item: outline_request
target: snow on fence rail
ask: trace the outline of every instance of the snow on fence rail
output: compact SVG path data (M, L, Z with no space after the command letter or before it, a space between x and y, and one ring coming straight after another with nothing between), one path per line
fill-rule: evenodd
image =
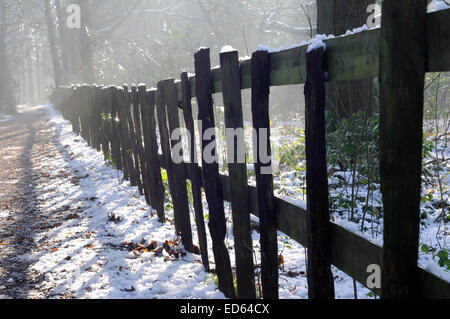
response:
M179 108L183 109L183 120L191 138L190 155L196 147L191 104L191 99L196 96L199 107L199 116L204 125L200 134L214 125L212 94L222 92L224 99L226 126L233 128L243 128L241 89L252 89L252 109L254 125L270 130L268 108L269 86L275 86L306 83L305 94L311 128L323 121L323 112L316 100L324 97L324 77L313 70L325 66L328 73L327 82L378 77L380 68L380 29L375 29L347 36L326 40L326 55L321 48L307 53L307 45L276 52L256 51L251 59L239 60L236 51L221 52L221 67L210 68L209 49L200 49L195 56L196 74L189 76L185 71L179 80L169 79L158 82L157 89L146 89L144 84L137 87L121 87L75 86L57 88L54 97L54 105L72 124L73 130L87 140L90 146L102 151L112 159L118 169L123 170L125 178L140 189L147 201L157 213L160 220L164 220L164 191L160 168L165 168L168 175L169 188L173 201L175 226L188 252L193 250L186 181L190 179L201 255L205 269L209 270L201 196L202 187L205 191L210 213L210 230L220 290L228 297L236 297L228 252L223 242L225 235L223 200L232 202L233 226L236 243L237 298L255 298L253 258L251 252L250 213L259 217L261 225L262 273L263 296L267 298L278 298L277 252L273 248L277 228L306 247L312 240L321 241L322 247L331 251L331 263L367 287L368 265L383 265L383 248L340 226L327 220L327 233L314 231L314 220L308 220L307 211L326 216L329 208L306 208L292 200L273 196L272 175L262 175L260 169L265 165L260 160L255 166L257 186L248 185L245 164L229 164L229 175L219 174L217 163L208 163L203 160L201 167L193 162L177 164L173 161L171 149L178 141L170 139L170 133L180 127ZM427 16L427 72L450 71L450 42L440 40L450 38L450 11L433 12ZM418 274L419 296L429 298L450 298L450 283L416 265ZM324 132L318 134L310 129L308 143L315 145L324 141ZM307 193L315 195L325 196L323 189L309 183ZM325 166L317 168L318 173L327 173ZM321 260L325 273L328 260ZM382 289L370 288L380 295ZM317 296L321 296L320 287L316 287ZM160 144L163 154L157 153ZM307 153L307 161L313 158ZM203 142L202 150L208 145Z

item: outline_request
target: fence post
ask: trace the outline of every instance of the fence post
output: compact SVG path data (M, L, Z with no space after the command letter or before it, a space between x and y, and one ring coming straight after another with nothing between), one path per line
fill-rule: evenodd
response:
M179 128L178 108L177 104L175 83L173 79L169 79L158 82L158 118L163 156L166 167L170 191L172 198L175 221L175 226L177 234L181 234L183 244L188 251L192 251L192 237L189 212L189 207L187 195L187 190L185 174L183 165L175 164L172 158L171 147L182 142L171 140L171 132Z
M135 112L139 113L139 132L138 136L139 142L138 141L139 147L139 153L141 165L142 183L147 204L151 205L149 183L150 185L149 177L149 173L145 150L143 143L145 143L143 133L144 135L144 125L148 124L148 122L144 123L144 115L143 111L147 102L146 91L146 85L139 85L137 95L138 102ZM146 118L145 121L148 121Z
M124 87L124 88L117 89L119 108L119 124L118 122L119 130L119 136L121 145L122 159L124 178L127 180L131 180L131 175L133 171L133 164L132 160L130 144L129 140L130 140L126 110L128 107L128 88Z
M137 158L139 162L139 166L138 173L140 173L139 183L139 187L142 193L143 192L145 196L147 203L149 203L148 190L145 188L144 183L146 179L145 162L144 154L142 137L141 116L139 108L140 100L140 96L138 91L139 89L134 86L132 88L133 100L133 104L132 108L133 112L133 117L135 136L135 142L136 148ZM145 93L145 86L142 88Z
M197 163L197 152L195 134L195 129L193 120L191 98L191 87L187 72L183 72L181 75L181 80L182 102L183 114L186 127L190 134L189 146L190 148L190 160L187 166L187 172L188 176L191 181L193 200L194 211L199 241L199 247L202 259L202 262L207 272L209 272L209 267L208 252L206 232L203 212L202 199L202 193L201 189L202 185L201 175L199 167Z
M66 115L72 126L72 131L78 134L78 132L75 121L75 110L77 99L77 92L76 87L71 87L71 92L67 105L64 106L65 112ZM77 120L77 123L79 126L78 122Z
M228 169L230 180L230 184L233 227L233 231L235 242L237 297L243 299L256 298L254 269L253 258L253 250L250 221L250 207L248 197L248 185L246 159L245 139L244 132L241 93L239 60L237 51L220 53L220 58L222 89L223 100L225 113L225 122L227 141L227 155ZM229 132L231 128L234 132Z
M88 95L89 87L86 85L84 85L79 88L79 103L81 131L81 137L85 140L87 141L88 145L90 145L89 121L89 116L88 112L89 108L89 93Z
M129 145L128 151L130 154L130 159L129 163L130 167L130 182L132 186L138 186L139 182L138 165L139 165L136 150L134 132L134 127L131 114L132 93L129 90L128 86L123 86L124 90L124 94L126 102L125 101L126 105L124 109L125 119L127 123L128 135L128 147Z
M140 104L142 120L145 157L145 161L148 177L148 187L151 207L156 210L159 221L163 223L165 219L164 203L165 195L161 174L161 166L158 153L158 147L156 133L155 110L155 91L141 92L146 95L140 97Z
M110 113L113 118L111 109L112 107L112 87L107 88L103 88L100 92L101 96L101 106L99 109L99 115L101 119L100 130L100 139L101 147L105 157L106 158L108 154L112 153L111 148L112 150L113 139L111 135L112 131L111 127L112 125L112 121L108 121L108 117Z
M112 157L118 170L124 170L124 168L121 156L120 141L120 130L119 123L117 120L119 117L119 103L118 94L119 92L116 87L109 87L105 92L105 98L108 102L111 116L110 134L109 132L111 147L111 151Z
M126 111L129 129L130 139L130 144L134 161L132 176L131 182L133 186L138 186L140 194L143 194L142 189L140 177L140 166L139 161L137 141L135 125L133 119L133 110L136 102L136 98L137 92L135 86L132 86L128 94L129 98L128 105Z
M99 87L95 85L90 87L90 118L91 146L100 152L99 133L101 118L100 111L101 105L101 101L98 93L99 91Z
M219 284L219 289L229 298L235 298L235 291L233 283L233 277L228 250L224 242L226 234L226 225L223 198L223 190L219 175L219 169L216 155L215 126L212 95L212 81L209 48L203 48L195 53L195 68L196 78L195 85L199 111L198 118L201 122L202 160L203 176L205 184L205 191L209 209L210 215L209 227L213 245L213 250ZM206 155L213 158L205 159ZM209 154L204 154L206 149L207 153L209 148ZM211 141L206 141L207 137Z
M382 272L382 298L415 298L419 296L419 279L417 263L419 238L422 159L424 80L426 69L427 43L427 0L412 1L408 6L402 1L383 1L380 49L380 139L381 143L380 154L380 165L381 187L383 198L384 222L384 237Z
M266 170L270 168L271 164L270 158L266 159L261 158L266 155L271 156L270 137L269 102L270 86L270 78L269 57L267 51L257 51L253 53L251 63L251 72L252 76L251 85L252 118L256 136L254 136L254 147L255 169L260 227L261 259L261 278L263 297L266 299L279 299L278 286L278 256L277 223L274 203L273 182L273 178L271 173L263 172L262 169ZM267 134L260 134L265 130Z
M74 132L80 135L81 131L80 115L81 105L81 87L77 85L74 89L74 93L73 100L71 105L70 116L73 127Z
M307 194L307 234L308 260L307 264L308 294L310 299L334 299L334 283L331 268L331 233L328 194L328 175L326 157L325 114L325 98L326 94L325 85L324 52L323 47L306 53L306 65L307 79L304 87L305 101L306 172Z

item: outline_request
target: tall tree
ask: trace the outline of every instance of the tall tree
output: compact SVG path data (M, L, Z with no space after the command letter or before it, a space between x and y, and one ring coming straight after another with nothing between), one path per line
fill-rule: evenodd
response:
M94 59L93 40L94 40L92 24L91 5L89 0L77 0L81 10L80 45L81 63L80 67L81 71L81 79L86 83L91 84L95 82Z
M374 0L317 0L317 34L328 34L341 35L348 31L366 24L369 14L367 11L368 6L374 3ZM373 102L372 79L364 79L362 80L356 80L331 83L327 84L327 109L334 109L340 116L347 117L353 113L360 110L366 110L371 111L373 107Z
M46 23L47 27L48 39L50 49L50 53L52 61L55 84L56 88L61 85L61 61L56 43L56 35L55 24L53 19L52 8L50 0L44 0L44 7Z
M69 31L66 24L65 17L62 0L55 0L55 6L58 24L58 33L60 42L61 62L62 72L61 76L62 76L61 80L62 84L68 84L71 77L72 71L70 67L69 61L70 53L70 36L68 32Z
M0 76L0 112L12 112L14 109L14 98L11 92L10 84L11 78L9 62L7 58L6 38L7 34L7 25L8 27L7 18L7 7L6 0L0 0L0 69L2 70Z

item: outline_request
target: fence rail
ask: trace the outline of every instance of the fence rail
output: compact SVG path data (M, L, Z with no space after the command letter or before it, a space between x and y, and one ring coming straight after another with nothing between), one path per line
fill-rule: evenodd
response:
M378 77L379 67L379 49L380 29L372 29L348 36L325 40L327 48L328 81L332 82L350 80L372 78ZM447 10L430 13L428 17L428 39L427 43L428 53L427 72L441 72L450 71L450 42L446 40L450 38L450 18ZM306 80L306 45L293 48L269 54L270 64L270 86L278 86L304 84ZM251 59L240 60L240 77L241 89L251 89ZM216 67L211 70L213 81L213 93L222 93L221 75L220 68ZM191 95L195 98L195 74L189 77L191 85ZM177 90L177 99L181 102L181 82L176 80Z
M259 217L261 209L258 194L261 190L254 186L242 184L242 167L229 167L230 176L218 174L217 167L203 163L202 167L194 163L175 164L171 157L171 147L177 142L170 140L170 132L181 126L177 107L183 110L183 119L188 130L193 130L190 100L195 96L199 102L200 118L211 120L210 98L212 94L222 92L226 109L238 107L238 112L229 113L228 123L235 127L242 126L239 113L241 90L252 88L252 59L237 61L237 56L223 58L221 68L203 67L209 58L204 51L196 55L196 75L182 74L179 82L171 79L158 82L158 89L115 87L78 86L57 88L53 105L72 123L73 131L81 135L92 146L110 156L118 168L123 170L125 178L130 180L132 185L139 186L149 204L158 211L158 217L164 221L164 191L161 180L160 167L167 169L170 191L173 200L176 230L181 236L187 250L193 250L187 198L186 179L191 181L200 250L205 268L209 267L206 246L207 239L205 233L201 200L201 187L206 188L211 220L209 224L212 236L213 249L219 274L219 288L229 297L234 297L234 289L231 289L228 252L223 252L223 200L238 203L248 202L248 207L238 212L235 204L233 210L233 219L239 219L239 224L234 225L234 231L242 231L235 236L244 240L249 235L249 213ZM378 77L379 67L379 48L380 30L376 29L327 40L326 63L330 81L349 80ZM367 270L368 265L382 265L383 248L368 240L330 221L332 264L365 286L368 275ZM306 83L308 79L306 68L306 45L268 54L268 86L276 86ZM443 39L450 39L450 11L434 12L428 15L427 72L450 71L450 42ZM307 210L303 204L288 198L274 196L270 192L266 195L273 199L273 209L264 212L267 219L273 212L278 229L304 246L308 247ZM450 283L418 266L420 296L428 298L450 298ZM248 290L249 284L254 284L248 274L248 269L253 267L253 261L238 242L236 252L239 256L238 297L255 297ZM158 154L157 125L159 129L162 154ZM191 150L195 149L195 139L191 133ZM254 113L263 102L258 101ZM273 261L267 260L267 266L273 265ZM240 192L245 194L244 198L238 196ZM278 292L270 295L276 299ZM382 290L374 288L378 295ZM210 124L214 126L214 115ZM270 232L260 236L270 236Z

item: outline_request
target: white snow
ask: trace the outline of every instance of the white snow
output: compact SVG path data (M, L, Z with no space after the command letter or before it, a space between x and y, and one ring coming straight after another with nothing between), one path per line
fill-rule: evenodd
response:
M12 116L11 115L1 114L0 115L0 122L5 122L11 119Z
M326 45L323 41L337 37L334 35L318 34L313 38L307 41L303 41L300 43L287 45L285 46L281 46L277 48L272 48L268 46L260 44L257 46L256 51L266 51L272 53L290 49L306 45L308 45L307 52L320 48L324 48L326 51ZM338 37L353 35L357 33L369 30L368 26L365 23L362 27L355 28L352 30L347 30L345 34Z
M230 45L226 45L222 47L220 51L220 53L223 53L236 51L236 49L235 49Z
M39 186L41 209L45 211L63 211L68 207L77 211L79 218L68 220L58 227L52 229L44 235L49 239L49 246L38 253L18 257L30 259L34 263L29 271L37 271L45 275L46 284L54 296L63 295L69 293L77 298L224 298L223 294L218 290L211 275L205 272L198 255L188 254L178 259L167 255L156 256L153 252L139 252L122 249L125 243L138 243L156 241L161 246L166 240L175 241L176 237L173 225L169 221L163 224L159 223L153 210L146 205L145 201L136 188L130 186L128 182L120 183L122 173L105 164L102 154L91 148L78 136L71 132L70 125L57 114L51 107L47 106L49 121L53 125L57 144L62 154L62 158L55 158L51 165L53 169L50 176L57 176L57 172L68 169L81 178L76 185L68 178L56 179L57 182ZM122 219L117 224L108 220L108 216L111 212ZM168 217L173 217L172 212L167 212Z
M139 243L156 241L159 246L167 240L176 241L175 229L170 220L163 224L158 222L155 212L148 206L136 187L132 187L125 181L121 184L122 174L106 164L102 154L91 148L77 135L71 131L71 125L66 121L50 106L45 106L55 134L54 141L61 153L61 157L55 157L49 164L54 183L39 186L41 210L55 212L64 211L68 206L78 214L79 218L67 220L59 226L40 234L47 245L40 251L17 257L32 261L31 270L43 274L49 290L54 297L70 294L77 298L225 298L218 290L212 275L205 272L201 263L200 256L188 253L183 257L175 258L164 252L160 256L150 251L131 251L124 248L125 243ZM278 231L278 249L284 260L280 268L279 293L281 299L308 298L306 272L306 251L304 247L283 233ZM353 280L333 265L332 269L335 280L336 298L354 298ZM235 266L235 255L230 204L226 202L227 232L225 241L230 253L231 264ZM296 190L295 197L278 196L306 210L306 204L302 199L300 181L286 173L292 190ZM335 223L373 241L378 245L382 245L382 238L372 238L358 231L358 225L336 217ZM450 273L437 268L434 260L427 265L422 255L420 264L448 280ZM260 264L260 245L258 232L252 231L256 262ZM77 184L72 183L70 178L58 178L59 172L68 170L80 178ZM214 258L208 227L206 227L209 259L214 269ZM368 298L368 290L357 282L358 298ZM191 223L194 243L198 242L194 215L191 211ZM209 221L207 203L203 196L205 223ZM122 219L116 223L107 220L110 213ZM165 213L169 219L173 218L173 213L169 208ZM258 223L258 217L251 216L252 221Z
M348 30L346 31L345 36L350 35L351 35L362 32L370 29L369 28L365 23L363 26L356 28L355 27L352 31Z
M442 0L433 0L428 6L428 11L429 13L443 10L448 9L450 9L450 4Z
M51 165L55 172L67 168L81 177L77 185L63 179L56 183L40 186L42 209L55 211L62 210L68 206L76 209L81 218L67 221L60 226L50 230L45 236L50 239L50 245L38 253L17 257L33 260L32 270L45 274L47 284L53 296L69 293L79 298L224 298L223 294L218 290L213 277L204 271L201 262L200 256L188 253L178 259L166 255L158 256L151 252L132 252L122 249L124 242L137 244L144 240L148 243L155 240L160 246L165 240L176 240L174 226L169 222L162 224L158 222L154 211L146 205L144 197L139 195L138 189L129 185L126 181L120 184L122 173L105 164L102 154L91 148L78 136L71 132L71 125L53 110L52 106L46 106L50 122L54 128L57 144L64 158L55 158ZM294 298L307 298L306 261L306 251L304 247L281 232L278 232L278 249L285 261L279 270L280 280L279 294L281 299ZM354 298L352 279L333 266L332 268L335 281L336 298ZM229 248L231 263L235 266L235 255L230 204L226 202L227 228L226 244ZM259 233L253 231L252 235L256 261L260 264L260 253ZM206 227L208 239L208 251L210 262L214 260L208 227ZM367 298L368 290L357 283L359 298ZM192 212L191 221L194 244L198 242L194 217ZM122 219L117 223L108 221L108 216L111 212ZM289 199L293 203L306 209L305 203L299 200ZM205 222L209 222L207 204L204 197ZM166 211L166 216L173 219L173 211ZM252 220L257 222L258 218L252 215Z

